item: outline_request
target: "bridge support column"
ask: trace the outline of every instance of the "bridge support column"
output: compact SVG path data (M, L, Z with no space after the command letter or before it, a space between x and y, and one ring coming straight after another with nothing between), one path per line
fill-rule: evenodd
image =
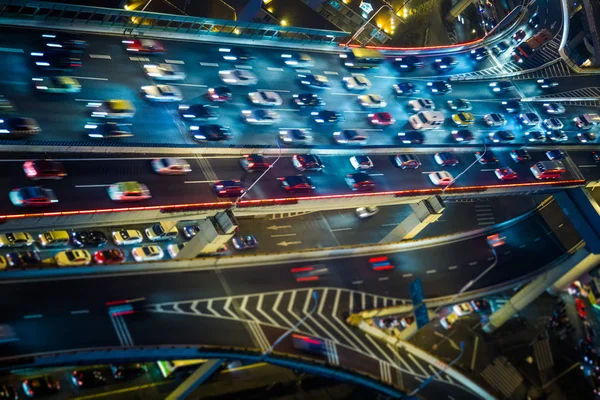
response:
M184 400L199 386L220 369L221 365L224 360L220 359L209 360L200 367L174 390L165 400Z
M503 306L489 317L489 320L483 327L484 332L491 333L500 327L513 316L532 302L549 287L561 281L564 276L568 275L571 270L589 270L598 263L599 257L584 249L582 249L555 267L541 275L523 288L515 295Z
M436 195L427 199L411 205L413 212L408 216L378 243L398 242L404 240L412 239L417 235L428 225L436 221L441 217L445 207L444 203L440 196Z
M570 270L561 277L548 288L548 293L553 295L557 295L563 290L567 288L570 284L576 280L581 276L600 264L600 255L589 254L585 259Z
M237 228L238 224L237 220L231 211L218 212L214 217L210 217L199 222L200 231L179 251L176 258L183 259L194 258L203 253L210 254L216 252L228 242L234 234Z

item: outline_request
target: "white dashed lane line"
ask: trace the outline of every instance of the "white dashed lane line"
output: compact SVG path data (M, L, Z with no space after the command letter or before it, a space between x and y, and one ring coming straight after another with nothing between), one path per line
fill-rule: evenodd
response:
M149 62L150 60L149 58L145 57L139 57L131 56L128 58L132 61L141 62Z
M472 266L476 265L479 263L476 261L472 262L471 262L467 265Z
M198 84L190 84L174 83L170 83L170 85L178 86L195 87L205 88L207 87L206 85Z
M253 68L252 66L248 65L235 65L235 68L239 69L243 69L252 70Z
M364 282L361 280L359 281L354 281L351 283L355 285L359 284L361 284Z
M169 64L184 64L186 63L182 60L174 60L166 59L165 62Z
M389 277L381 277L377 279L380 281L384 281L389 280Z
M38 319L43 317L43 315L41 314L36 314L32 315L26 315L25 314L24 319Z
M410 277L414 275L411 273L406 273L408 274L403 274L402 277Z
M219 67L219 64L217 63L201 62L199 62L200 66L215 67Z
M89 54L89 57L95 59L107 59L109 60L113 58L109 55L95 54Z
M329 75L339 75L339 73L335 71L324 71L324 74Z
M24 53L24 51L23 49L13 48L8 48L0 47L0 52L20 53Z
M273 67L267 67L267 70L272 71L283 72L284 70L283 68Z
M449 270L453 270L458 268L459 267L455 265L453 266L449 266L448 268Z
M81 76L73 76L71 77L76 79L83 80L91 80L104 81L108 81L108 78L89 77Z
M89 312L89 310L74 310L70 312L71 315L88 314Z
M427 274L431 274L436 273L436 270L430 270L426 271Z

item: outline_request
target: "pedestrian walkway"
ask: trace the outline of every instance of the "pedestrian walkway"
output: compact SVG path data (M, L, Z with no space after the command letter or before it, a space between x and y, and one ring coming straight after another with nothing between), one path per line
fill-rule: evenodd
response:
M496 221L494 217L493 207L491 203L487 202L486 203L474 205L475 214L476 216L478 226L484 226L495 225Z

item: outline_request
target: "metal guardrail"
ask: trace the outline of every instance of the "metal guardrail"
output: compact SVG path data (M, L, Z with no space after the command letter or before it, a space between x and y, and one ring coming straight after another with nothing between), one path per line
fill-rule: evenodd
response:
M73 5L58 3L21 0L0 0L0 17L66 23L73 25L91 25L123 28L123 34L151 32L191 33L205 36L226 37L231 37L303 44L314 44L337 47L342 38L349 36L347 32L331 30L325 30L266 24L234 21L138 11L131 11L88 6Z

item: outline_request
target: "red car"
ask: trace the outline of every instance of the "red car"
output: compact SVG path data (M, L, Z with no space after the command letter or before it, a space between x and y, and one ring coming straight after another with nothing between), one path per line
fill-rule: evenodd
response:
M518 178L517 173L509 167L502 167L495 169L495 175L501 180L513 180Z
M108 265L113 264L118 264L126 260L126 256L122 249L114 249L101 250L94 253L94 261L98 264L104 264Z
M245 189L241 181L237 180L224 180L215 182L214 187L216 194L220 197L235 196L239 196L245 193Z
M387 126L394 124L396 121L393 117L389 112L377 112L379 113L368 114L368 117L369 121L372 125L376 125Z
M367 173L361 172L356 173L347 175L345 179L347 184L352 190L357 191L366 191L375 189L375 184Z
M517 43L519 43L526 37L526 33L523 29L519 30L513 35L513 40Z
M226 86L217 86L219 87L209 88L207 92L207 96L211 101L216 102L229 102L232 98L232 93L230 89Z
M25 173L28 178L33 180L44 179L61 179L67 175L64 167L62 163L56 161L50 160L34 160L30 161L26 161L23 165L23 169Z
M126 45L126 50L129 52L143 54L157 54L164 53L165 49L160 42L150 39L133 39L129 40L123 40L122 43Z
M587 315L586 308L585 304L581 298L576 298L575 301L575 305L579 316L583 319L585 319Z
M281 177L277 179L281 182L281 185L286 192L294 193L295 192L311 192L315 190L315 187L312 183L309 177L307 177L300 175L296 175L292 176Z

